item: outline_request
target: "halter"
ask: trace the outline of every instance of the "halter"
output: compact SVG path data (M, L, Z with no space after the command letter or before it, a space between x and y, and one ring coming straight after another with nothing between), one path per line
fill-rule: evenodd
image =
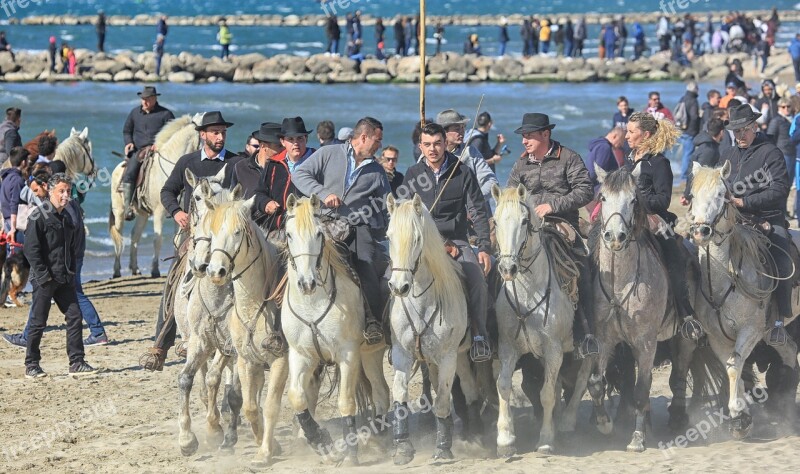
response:
M232 255L222 248L213 248L209 254L209 258L216 252L222 253L226 257L229 259L231 271L232 274L235 267L235 260L242 249L250 244L250 231L246 230L236 250ZM256 263L263 252L263 246L259 246L259 251L255 258L238 274L231 277L231 282L238 280L242 276ZM207 239L210 243L211 238L199 237L193 241L203 241Z
M518 262L521 264L528 262L527 266L523 267L523 271L528 271L538 256L542 249L541 245L531 257L522 257L522 254L527 246L529 237L531 234L540 232L540 230L534 227L531 222L531 218L532 214L528 206L523 203L519 204L527 211L528 217L524 220L526 229L524 240L515 254L499 254L497 259L507 258L514 262Z
M690 234L694 234L700 227L707 227L709 230L709 237L713 238L716 234L720 237L720 241L714 241L715 245L720 245L734 232L734 226L724 233L716 231L716 225L721 221L723 217L727 217L730 210L731 203L730 205L731 192L727 183L723 180L726 190L726 192L724 197L725 203L723 207L723 212L718 213L716 217L710 223L706 222L692 223L689 227ZM691 216L691 203L688 212Z
M602 236L605 234L608 224L612 218L616 216L620 218L627 231L626 234L627 238L623 241L621 250L626 249L630 243L636 240L633 238L634 220L636 211L634 207L634 215L630 220L626 220L624 216L619 212L614 212L605 219L603 221L601 227L601 238L607 249L608 242ZM638 206L639 204L637 195L633 200L634 206ZM598 199L603 200L602 192L598 197ZM601 217L603 213L601 207Z

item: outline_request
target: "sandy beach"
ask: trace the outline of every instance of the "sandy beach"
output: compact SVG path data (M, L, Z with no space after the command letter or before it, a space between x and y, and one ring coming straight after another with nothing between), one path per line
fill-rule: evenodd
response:
M23 350L6 344L0 345L0 376L4 381L0 394L0 416L4 421L0 436L0 472L276 472L317 473L337 470L335 466L327 465L292 434L292 413L285 398L276 435L283 451L271 468L255 469L249 463L257 449L249 425L245 422L239 427L239 441L234 454L224 454L205 442L205 423L199 396L193 395L193 428L200 441L200 449L194 456L182 457L178 445L178 395L177 380L182 361L171 352L163 372L145 372L138 367L138 356L149 347L164 279L126 277L114 280L84 282L84 289L99 311L112 342L106 346L86 348L87 362L107 369L104 373L81 379L68 378L63 317L54 309L42 345L42 366L50 377L37 380L24 379ZM359 451L362 464L355 472L535 472L543 468L551 472L591 471L595 473L643 472L752 472L755 467L764 472L786 471L798 458L799 426L772 425L757 401L751 406L756 425L748 441L732 441L726 426L713 427L719 417L711 412L695 414L691 423L699 430L711 425L709 433L684 447L670 450L658 449L670 442L681 444L680 434L692 437L692 433L671 433L667 426L669 366L655 369L652 393L652 424L646 453L638 454L624 452L631 433L627 427L606 438L588 423L591 404L587 398L583 400L576 433L558 438L555 455L547 456L535 453L539 425L516 382L515 389L516 422L519 455L507 460L494 458L495 429L487 427L483 446L458 440L454 441L454 461L430 463L435 434L431 416L419 413L412 417L411 428L418 455L409 466L394 467L388 450L384 451L377 437ZM28 312L27 308L1 309L0 332L21 332ZM325 401L316 412L336 440L342 433L334 401ZM420 395L419 374L411 391L414 398ZM392 369L385 363L386 378L391 381Z

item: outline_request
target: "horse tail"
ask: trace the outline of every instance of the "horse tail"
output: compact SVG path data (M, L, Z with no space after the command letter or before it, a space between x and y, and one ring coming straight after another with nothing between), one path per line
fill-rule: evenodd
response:
M320 382L318 387L322 387L322 379L328 379L328 390L324 392L321 391L318 400L318 404L324 401L331 399L337 393L340 383L340 375L339 370L335 366L328 370L328 366L321 364L314 370L313 377Z
M690 363L689 370L692 375L693 385L692 389L693 397L697 397L706 405L721 407L726 407L729 395L729 389L727 372L724 365L709 346L697 347L694 351Z
M358 412L369 417L375 417L374 409L375 405L372 396L372 386L362 366L360 369L359 377L357 382L355 395Z

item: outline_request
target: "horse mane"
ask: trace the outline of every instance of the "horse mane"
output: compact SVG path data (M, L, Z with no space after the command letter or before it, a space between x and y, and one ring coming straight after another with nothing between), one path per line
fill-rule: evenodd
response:
M159 149L168 142L171 137L185 127L190 124L194 125L192 121L192 117L187 114L167 122L157 134L155 138L155 144Z
M418 230L422 238L423 246L421 254L421 261L431 273L433 278L433 288L440 302L444 304L451 298L460 297L461 293L453 290L463 286L463 273L461 267L444 249L444 240L438 230L435 223L428 210L423 207L422 215L418 218L412 201L406 201L398 205L392 215L390 224L393 229L393 236L399 239L398 247L404 251L409 251L414 247L412 237Z
M315 209L311 202L311 198L302 198L297 201L294 210L294 218L296 222L297 231L307 239L314 235L320 227L316 215ZM328 262L333 268L336 274L341 275L343 274L348 276L352 274L341 253L338 249L333 239L325 237L322 251L324 261ZM285 251L288 253L288 246Z
M63 161L67 168L67 174L73 176L74 174L70 166L70 160L77 156L81 156L84 152L84 147L81 142L81 138L77 135L71 135L57 146L53 161ZM91 153L91 142L87 137L87 142L88 148Z
M52 130L45 130L40 133L23 145L23 147L28 151L31 156L36 157L39 155L39 139L44 136L51 136L56 139L55 129Z

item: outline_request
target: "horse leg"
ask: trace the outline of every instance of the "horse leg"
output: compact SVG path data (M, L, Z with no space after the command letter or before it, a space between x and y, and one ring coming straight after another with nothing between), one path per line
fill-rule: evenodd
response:
M638 366L638 372L634 394L635 406L635 426L631 441L627 447L627 451L632 452L644 452L646 445L646 437L645 428L646 420L650 407L650 401L649 396L652 383L652 371L655 355L655 344L652 345L646 344L644 348L632 347L635 359ZM656 340L654 336L651 340Z
M453 381L457 368L458 362L457 358L462 357L466 359L467 353L463 352L458 355L454 353L445 355L439 363L436 372L436 395L433 405L433 411L436 418L437 433L436 444L436 448L432 457L434 460L443 459L454 459L452 451L452 434L453 422L451 414L451 394Z
M130 254L130 260L129 265L132 275L139 275L140 273L138 265L138 246L147 222L147 215L141 213L137 213L131 235Z
M500 369L496 383L499 403L498 405L497 438L497 455L500 457L511 457L516 453L515 440L515 433L513 420L513 416L511 412L512 378L514 370L519 359L519 356L511 344L507 343L500 343L498 349L498 355L500 363Z
M235 366L230 371L231 375L230 382L225 384L225 392L227 396L227 404L230 408L230 421L226 429L223 443L219 449L232 452L234 446L238 441L238 431L239 417L243 404L242 387L238 372ZM227 365L230 366L229 362Z
M111 190L111 203L109 217L109 233L113 242L115 258L113 269L113 278L117 278L121 277L121 256L124 247L124 243L122 234L124 226L124 206L122 193L118 191L124 171L121 164L116 167L112 173Z
M364 372L370 383L372 390L372 400L376 417L374 427L376 434L381 435L389 434L389 430L384 428L389 426L386 422L387 414L389 410L390 396L389 387L386 381L383 370L383 357L386 350L382 348L378 350L362 354L362 365Z
M208 359L210 349L201 345L200 338L194 338L189 347L187 356L187 360L179 376L179 386L181 407L179 421L179 444L181 449L181 453L185 456L191 456L197 451L199 444L197 439L191 429L190 396L195 375L201 366L205 365Z
M392 393L394 399L393 408L393 434L394 446L393 461L395 465L404 465L409 463L414 459L415 451L409 433L409 420L410 412L408 408L408 385L411 377L412 357L400 344L395 342L392 346L392 363L395 370ZM430 407L430 398L428 401Z
M672 349L672 366L669 381L670 388L673 396L669 408L669 428L675 432L682 432L688 427L689 421L689 417L687 413L687 380L691 362L696 345L694 341L678 336L674 336L669 343ZM701 385L698 385L699 380L695 379L694 384L693 398L700 398Z
M163 238L163 228L165 209L159 205L153 215L153 230L154 234L153 239L153 255L151 265L151 277L155 278L160 277L159 263L159 259Z
M228 363L228 358L217 351L210 365L205 378L205 382L207 389L208 402L207 409L207 440L210 445L219 446L224 439L224 433L220 423L220 413L216 401L221 381L221 374L223 367Z
M739 331L733 352L726 361L726 368L730 385L730 397L728 403L733 438L740 439L747 437L752 427L752 418L749 413L749 409L746 402L742 375L744 364L746 359L762 336L760 328L748 326Z
M465 400L467 408L466 419L463 419L464 423L464 431L465 438L479 442L484 430L481 415L481 410L483 402L479 395L479 390L476 377L466 353L462 353L457 360L457 364L456 371ZM476 366L486 365L489 366L492 364L476 364Z
M243 403L242 407L245 417L250 424L257 444L261 444L263 437L263 427L261 423L261 410L259 404L259 393L264 384L264 373L263 366L249 362L244 357L240 356L237 359L237 372L241 382Z
M556 402L556 383L560 367L563 361L563 353L560 344L551 344L544 350L544 382L540 393L540 397L543 407L543 411L542 426L538 445L537 452L544 454L551 454L553 451L553 444L555 436L553 418L553 413Z
M575 382L575 385L570 396L569 401L566 408L563 412L559 423L558 430L564 432L574 432L577 424L577 415L580 403L587 388L588 379L592 369L592 362L588 357L582 360Z
M604 403L606 384L603 374L608 363L609 353L607 352L609 348L613 349L614 345L607 344L607 340L601 338L601 353L597 358L593 372L588 381L588 389L592 398L596 425L598 430L603 434L607 435L611 433L613 429L613 422L608 414Z
M342 360L338 364L340 375L340 385L338 397L338 408L343 419L343 438L346 450L343 462L345 466L358 466L358 446L359 440L355 417L357 409L355 394L358 381L361 371L360 349L357 345L342 354Z
M286 357L282 357L274 361L270 366L270 374L266 398L264 404L263 414L264 432L259 449L252 462L258 465L268 465L272 463L273 456L277 454L280 448L277 442L274 438L274 433L275 427L279 418L281 406L281 400L288 376L288 361Z
M543 381L543 366L541 361L529 353L521 356L519 362L522 374L522 378L521 389L531 403L535 418L542 419L542 408L541 401L539 396Z
M331 452L333 443L326 429L320 427L310 412L307 396L309 383L314 369L314 361L306 358L290 348L288 357L289 361L289 386L288 393L289 401L299 425L303 429L308 443L318 454L324 458Z
M790 426L794 423L796 402L795 397L798 381L797 346L793 339L789 337L784 345L770 347L778 353L779 360L771 363L766 375L767 387L770 393L774 393L776 399L773 407L775 411L771 414L780 422ZM760 400L756 397L757 402L765 402L763 395Z

